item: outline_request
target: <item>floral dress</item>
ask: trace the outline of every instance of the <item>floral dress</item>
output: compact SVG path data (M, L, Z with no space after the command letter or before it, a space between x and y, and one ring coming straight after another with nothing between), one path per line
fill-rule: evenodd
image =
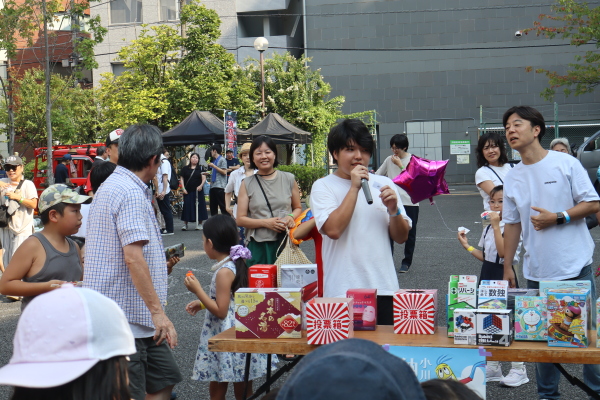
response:
M238 353L212 352L208 350L208 339L230 328L235 326L234 305L234 300L232 295L227 316L222 320L215 316L206 309L205 318L200 337L200 342L193 369L192 379L202 381L231 382L244 382L244 377L246 353ZM266 374L267 362L267 354L252 354L249 375L249 379L253 380ZM236 273L236 268L234 263L229 261L215 271L211 281L210 291L209 295L211 299L216 300L216 278L218 271L222 268L227 268ZM272 356L273 363L277 362L276 356Z

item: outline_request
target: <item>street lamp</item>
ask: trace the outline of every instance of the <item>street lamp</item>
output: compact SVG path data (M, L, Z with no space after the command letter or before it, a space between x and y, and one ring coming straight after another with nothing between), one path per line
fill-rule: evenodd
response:
M258 52L259 50L260 58L261 82L262 107L263 111L266 107L265 102L265 98L264 83L265 85L264 76L264 53L268 48L268 40L264 37L257 37L254 42L254 47ZM264 110L262 115L264 116Z

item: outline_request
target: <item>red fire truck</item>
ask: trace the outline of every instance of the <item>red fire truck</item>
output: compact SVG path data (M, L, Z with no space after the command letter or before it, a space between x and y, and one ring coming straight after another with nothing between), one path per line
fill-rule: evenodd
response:
M53 146L53 161L52 170L55 171L58 161L66 154L70 154L72 157L71 165L68 166L70 171L75 170L76 172L70 176L71 182L76 186L85 185L86 180L96 154L96 148L104 145L100 143L93 144L65 145ZM47 147L41 147L34 150L35 163L33 171L33 180L39 195L48 186L47 181L47 169L40 169L43 163L47 161Z

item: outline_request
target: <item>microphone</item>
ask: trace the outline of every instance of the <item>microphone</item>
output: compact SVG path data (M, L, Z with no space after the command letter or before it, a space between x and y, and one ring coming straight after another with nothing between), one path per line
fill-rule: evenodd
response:
M366 200L368 204L372 204L374 202L373 201L370 189L368 184L368 180L364 178L361 179L361 184L363 192L365 196Z

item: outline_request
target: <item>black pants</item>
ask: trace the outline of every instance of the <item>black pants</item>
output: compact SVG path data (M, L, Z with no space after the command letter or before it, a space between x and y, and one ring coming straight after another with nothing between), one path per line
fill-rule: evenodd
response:
M393 296L389 295L385 296L381 295L377 295L377 325L394 325L393 306Z
M166 231L169 233L173 233L174 231L173 216L170 202L171 194L169 191L162 199L156 199L159 209L164 218Z
M404 206L407 216L411 218L412 222L412 227L408 234L408 238L404 245L404 258L402 261L402 265L406 265L411 266L415 247L417 233L416 232L418 220L419 212L419 206Z
M215 188L211 187L209 194L209 204L210 208L211 216L218 215L218 209L220 208L222 214L229 215L226 209L225 200L225 195L224 188Z

